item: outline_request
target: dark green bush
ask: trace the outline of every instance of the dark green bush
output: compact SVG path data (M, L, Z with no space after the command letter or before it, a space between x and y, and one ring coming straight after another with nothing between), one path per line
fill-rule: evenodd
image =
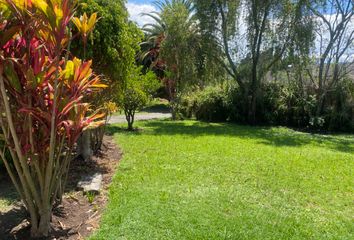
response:
M196 91L198 92L194 92L183 95L180 99L179 103L177 107L177 115L178 119L189 119L195 117L195 113L197 108L197 102L198 93L200 92Z
M199 120L213 122L222 122L228 120L229 114L230 100L229 96L228 91L219 86L213 87L208 87L201 91L197 98L196 108L195 113L196 118Z
M230 105L231 103L227 88L219 85L215 86L209 86L202 90L198 90L191 93L185 94L180 100L178 109L179 115L181 119L195 117L199 120L211 122L223 122L228 120L230 109Z

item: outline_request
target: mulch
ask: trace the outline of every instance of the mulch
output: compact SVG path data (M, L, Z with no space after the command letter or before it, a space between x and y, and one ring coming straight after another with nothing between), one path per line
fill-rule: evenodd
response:
M52 229L51 236L44 240L74 240L83 239L89 236L99 228L100 219L108 200L108 188L122 155L121 152L115 143L113 137L105 135L102 148L90 161L85 161L80 158L73 160L70 169L67 187L62 203L54 209L52 220ZM29 240L30 228L27 213L19 201L12 209L4 213L0 213L0 240L12 239L21 240ZM94 197L93 202L90 197L83 195L82 191L76 191L77 182L84 176L88 174L93 174L99 172L103 174L103 188L100 194ZM2 179L1 186L11 185L10 180L6 179Z

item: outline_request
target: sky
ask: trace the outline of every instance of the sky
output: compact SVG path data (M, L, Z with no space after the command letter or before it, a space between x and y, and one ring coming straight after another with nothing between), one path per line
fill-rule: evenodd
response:
M142 26L153 21L151 18L145 16L141 16L142 13L149 13L153 11L157 11L153 4L154 0L128 0L128 2L126 6L128 10L130 17L130 19L134 21L140 26Z

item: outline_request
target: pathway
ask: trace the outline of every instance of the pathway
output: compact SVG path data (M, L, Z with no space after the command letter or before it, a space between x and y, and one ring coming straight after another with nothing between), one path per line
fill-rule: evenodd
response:
M135 121L148 120L159 119L170 118L172 117L171 113L143 113L139 114L139 113L135 115ZM124 123L126 123L127 122L124 115L120 115L116 116L112 116L109 122L109 124Z

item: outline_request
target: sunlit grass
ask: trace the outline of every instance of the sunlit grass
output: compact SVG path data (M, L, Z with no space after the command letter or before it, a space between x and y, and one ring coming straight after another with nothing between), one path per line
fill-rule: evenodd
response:
M301 133L284 128L268 128L239 126L230 124L209 124L192 121L181 122L159 121L137 123L142 130L134 133L125 132L115 125L110 129L125 154L110 189L110 201L103 218L101 228L91 239L327 239L353 239L354 194L353 190L354 182L353 172L354 166L354 136L324 136Z

